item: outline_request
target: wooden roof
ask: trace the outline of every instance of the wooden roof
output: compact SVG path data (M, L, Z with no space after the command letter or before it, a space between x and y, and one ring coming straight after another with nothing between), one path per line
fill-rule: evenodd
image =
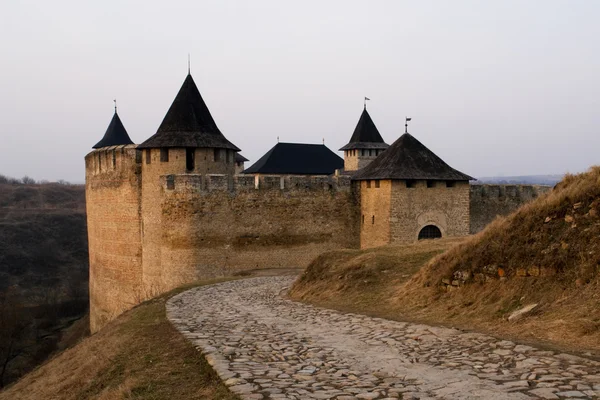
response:
M474 178L452 168L409 133L405 133L385 151L371 163L364 168L358 171L352 178L356 180L378 179L419 180L442 180L463 181L474 180Z
M341 169L344 165L343 159L337 155L324 145L320 144L278 143L254 164L242 172L244 173L279 174L302 175L329 175L334 173L336 169Z
M240 151L237 147L225 138L218 128L209 111L191 75L188 75L156 133L140 145L139 148L184 147L207 148L222 148Z
M116 111L115 112L112 119L102 139L97 143L93 147L94 149L111 146L120 145L124 145L133 144L133 142L130 138Z
M385 149L389 147L389 145L385 143L383 139L365 107L359 119L349 143L339 149L340 151L354 149Z

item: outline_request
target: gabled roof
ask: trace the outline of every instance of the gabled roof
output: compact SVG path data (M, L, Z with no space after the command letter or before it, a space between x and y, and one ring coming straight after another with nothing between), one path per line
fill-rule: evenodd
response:
M306 175L326 175L333 174L335 170L343 168L344 162L342 158L337 155L324 145L318 144L282 143L278 143L254 164L242 172L244 173L277 174Z
M339 149L340 151L354 149L385 149L390 146L385 143L383 139L370 116L365 107L360 117L349 143Z
M475 179L452 168L425 146L410 134L405 133L384 152L377 158L364 168L358 171L352 178L356 180L379 179L397 179L444 180L465 181Z
M209 111L191 75L189 73L156 133L140 145L138 148L185 147L223 148L237 151L241 150L227 140L218 128Z
M116 111L115 112L112 119L102 139L97 143L93 147L94 149L111 146L120 145L124 145L133 144Z

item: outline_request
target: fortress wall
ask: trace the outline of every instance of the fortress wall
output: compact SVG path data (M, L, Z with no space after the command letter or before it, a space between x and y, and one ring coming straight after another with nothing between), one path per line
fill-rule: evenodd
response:
M119 314L141 301L142 253L140 235L140 219L141 161L134 145L108 147L92 151L85 157L86 169L86 200L90 266L89 288L90 298L90 328L93 333Z
M226 177L217 175L176 175L161 177L161 185L164 195L162 199L162 242L160 246L164 288L170 288L198 279L228 275L236 271L259 268L284 267L304 267L318 255L327 250L358 247L358 207L356 197L348 177L263 176L235 176L231 184L225 184Z
M423 180L416 181L414 188L407 188L405 181L397 180L392 182L391 203L391 242L412 242L417 240L420 230L426 225L436 225L440 230L443 237L452 237L465 236L469 234L469 182L455 181L453 187L446 187L446 181L432 181L433 187L427 187L427 182Z
M360 217L360 248L366 248L381 246L390 243L390 225L392 180L380 180L377 188L374 181L360 181L361 188Z
M164 266L170 263L170 255L162 249L166 239L163 230L163 213L162 202L166 188L166 180L160 176L180 174L186 172L186 150L182 148L168 148L168 161L161 161L161 149L145 149L143 154L142 171L143 178L142 191L142 207L143 281L145 298L151 298L174 287L169 284L171 271ZM219 155L216 160L214 149L197 148L195 152L195 166L194 171L211 171L217 174L225 174L232 175L235 167L232 150L228 153L223 149L218 149ZM186 224L183 220L182 226L174 228L185 232ZM190 183L189 190L195 190L194 184ZM222 179L227 182L226 178Z
M474 234L482 230L498 216L508 215L526 203L538 197L544 193L552 189L550 186L534 185L471 185L470 192L470 206L471 212L470 229L470 233Z

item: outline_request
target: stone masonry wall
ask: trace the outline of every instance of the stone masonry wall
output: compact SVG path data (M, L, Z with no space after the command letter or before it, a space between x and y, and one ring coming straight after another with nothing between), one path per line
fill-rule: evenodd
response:
M552 189L550 186L532 185L471 185L470 192L470 233L473 234L480 231L498 216L508 215L526 203L533 200L543 194Z
M93 151L85 157L86 169L86 200L90 266L89 283L90 305L90 328L93 333L121 313L142 301L142 254L140 228L141 224L140 212L141 170L140 157L136 152L135 145L109 147Z
M360 223L360 248L366 248L381 246L390 243L390 226L391 204L392 180L381 180L379 181L360 181L360 186L361 199L360 204L361 208Z
M420 230L427 225L435 225L440 229L443 237L452 237L465 236L469 234L469 182L456 181L454 187L446 187L446 181L431 181L432 187L427 187L427 181L416 181L414 188L407 188L404 181L397 180L392 182L391 199L390 230L391 242L412 242L417 240Z
M248 269L279 267L304 267L318 255L327 250L358 247L358 209L356 196L347 177L261 176L235 176L233 186L227 183L227 177L223 175L176 175L161 177L163 196L161 207L162 243L160 247L161 268L163 272L163 285L167 289L201 278L217 277Z

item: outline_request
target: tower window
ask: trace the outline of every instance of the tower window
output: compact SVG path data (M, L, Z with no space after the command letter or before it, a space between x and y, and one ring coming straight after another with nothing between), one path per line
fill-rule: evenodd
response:
M175 186L175 182L174 177L173 175L168 175L166 179L167 189L168 190L174 190Z
M151 149L146 149L146 164L151 164Z
M113 168L116 168L116 150L113 149L112 152L112 164Z
M169 160L169 153L168 148L161 148L160 151L160 161L163 162L168 162Z
M221 160L221 149L215 148L214 151L214 161L216 162Z
M379 180L375 180L375 188L380 188L380 182Z
M366 186L367 188L371 188L371 181L369 180L366 181Z
M415 188L416 186L416 180L406 180L406 187L409 188Z
M446 187L449 188L455 187L455 183L457 182L454 181L446 181Z
M372 224L376 223L375 222L375 217L373 214L372 219Z
M195 168L195 149L193 148L186 148L186 169L189 171L193 171Z
M365 221L365 217L366 216L362 215L362 225L364 225Z
M427 188L431 188L435 187L435 182L431 180L427 180L426 185L427 183Z

